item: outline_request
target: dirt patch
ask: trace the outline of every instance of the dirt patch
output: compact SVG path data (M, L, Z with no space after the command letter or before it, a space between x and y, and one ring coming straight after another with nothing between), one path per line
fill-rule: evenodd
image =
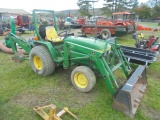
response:
M16 97L12 100L11 99L12 103L27 107L41 106L44 102L42 102L46 100L45 99L44 97L33 93L28 92L23 94L22 94Z
M83 93L75 89L72 84L70 79L71 71L73 70L63 70L63 68L59 68L61 69L56 70L56 75L59 76L60 76L57 82L57 85L55 86L45 86L45 85L34 89L34 90L21 94L15 97L12 101L12 103L24 106L31 107L38 106L42 106L47 105L53 103L51 104L59 105L63 107L65 106L75 108L79 108L84 106L87 105L87 104L95 101L98 95L98 92L95 87L94 89L87 93Z
M53 88L45 88L45 91L42 91L37 89L37 91L40 91L44 93L40 94L42 95L34 93L34 91L25 93L20 95L16 97L11 101L15 104L16 104L29 107L38 106L42 106L53 103L54 104L61 104L66 105L70 107L78 108L82 107L87 104L96 100L97 92L95 89L88 93L83 93L78 91L71 85L70 85L67 87L66 87L63 85L59 84ZM62 82L65 83L67 82Z
M66 104L71 107L78 108L85 106L87 104L96 100L97 93L98 93L95 89L91 91L88 93L83 93L75 89L71 84L71 83L69 84L65 82L64 83L63 81L64 85L63 84L60 84L55 87L56 88L50 89L49 93L52 94L52 99L56 100L58 103L62 104ZM67 87L65 87L63 86L67 84L68 84Z

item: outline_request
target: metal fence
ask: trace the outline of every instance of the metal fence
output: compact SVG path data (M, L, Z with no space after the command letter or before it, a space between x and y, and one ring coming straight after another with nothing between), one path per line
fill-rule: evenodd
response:
M156 20L146 19L137 19L137 22L151 22L156 23L160 22L160 20Z

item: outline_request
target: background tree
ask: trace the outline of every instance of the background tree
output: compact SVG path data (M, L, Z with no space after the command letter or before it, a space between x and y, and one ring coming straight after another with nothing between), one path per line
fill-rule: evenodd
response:
M150 19L152 15L152 12L150 7L145 4L141 4L141 6L135 9L136 14L140 16L138 17L141 19Z
M156 6L160 6L160 0L148 0L146 4L150 7L152 8Z
M91 4L85 0L78 0L78 3L77 4L79 7L80 8L79 11L82 16L89 16L90 15L89 10L89 9L91 6Z
M102 14L107 16L111 17L112 13L117 12L125 11L134 12L138 15L140 19L154 19L160 16L160 0L149 0L145 3L143 3L139 4L139 0L104 0L104 7L100 9L102 12ZM91 1L93 0L78 0L78 3L77 3L80 8L80 11L81 15L86 16L91 16L91 12L89 12L89 8L90 10L92 6L93 6Z
M151 14L151 18L154 19L155 19L160 16L160 0L149 0L146 2L146 6L147 4L151 9L152 10Z
M105 6L99 10L103 11L102 12L102 15L111 16L112 14L113 13L111 8L113 7Z
M86 0L78 0L78 3L77 4L79 7L80 8L79 11L82 16L90 16L91 14L89 12L90 7L91 9L91 4Z
M105 3L103 8L101 9L102 11L105 15L112 14L114 12L125 11L129 11L135 9L137 6L138 8L138 0L103 0L107 3Z
M133 10L138 7L139 2L137 1L139 0L135 0L131 1L133 2L132 10Z
M155 19L158 17L160 17L160 6L158 5L156 5L156 7L155 5L153 9L152 7L152 18Z
M92 16L89 10L92 8L93 10L93 16L95 16L94 7L94 3L100 1L98 0L78 0L77 5L79 6L80 10L79 11L82 16Z

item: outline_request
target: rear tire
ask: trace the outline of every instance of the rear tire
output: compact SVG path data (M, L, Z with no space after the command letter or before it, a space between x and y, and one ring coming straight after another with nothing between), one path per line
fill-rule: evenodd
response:
M108 29L103 29L100 34L103 40L105 40L111 37L111 33L110 32Z
M85 66L79 66L75 68L72 72L71 77L71 81L74 87L78 90L82 92L88 92L93 89L96 83L96 78L94 72L89 68Z
M55 63L50 54L47 48L43 46L37 46L33 48L32 49L29 56L30 64L34 72L40 75L45 76L51 75L54 72L55 68Z
M138 27L136 24L133 24L134 28L134 33L137 31Z
M127 33L135 33L135 26L133 24L129 24L131 25L127 26Z
M158 47L158 52L160 52L160 44Z

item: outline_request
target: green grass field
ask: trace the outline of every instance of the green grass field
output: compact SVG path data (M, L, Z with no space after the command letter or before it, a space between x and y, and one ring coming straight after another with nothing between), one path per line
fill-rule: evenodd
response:
M4 36L0 36L0 40L4 40Z
M158 26L158 23L154 22L136 22L139 24L147 27L156 28L160 28L160 26Z
M96 85L94 89L88 93L82 93L78 91L72 86L70 78L71 73L73 69L65 70L59 66L54 73L50 76L44 77L38 75L33 72L29 64L29 61L25 61L21 63L16 63L10 58L14 55L5 54L7 53L0 52L0 120L43 120L37 113L33 111L33 107L38 106L42 106L50 104L55 104L57 107L57 111L60 111L65 106L69 107L72 112L81 120L116 120L114 119L130 120L130 118L123 114L124 113L119 112L112 108L113 99L104 81L101 77L97 75L97 81ZM135 120L151 120L160 119L160 75L160 55L157 61L149 66L147 70L148 86L137 112L135 116ZM130 46L134 46L135 41L129 36L125 36L118 39L118 43ZM116 74L117 79L125 79L123 74L121 71ZM73 118L66 114L63 118L65 120L72 120ZM144 32L145 36L149 36L150 32ZM151 34L157 35L160 33L154 32Z

